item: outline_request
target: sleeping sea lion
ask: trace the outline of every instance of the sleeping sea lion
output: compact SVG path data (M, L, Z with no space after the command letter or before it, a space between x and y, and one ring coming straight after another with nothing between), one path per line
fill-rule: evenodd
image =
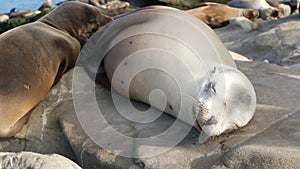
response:
M202 3L198 6L192 9L186 10L186 12L191 14L195 16L210 26L210 27L215 28L221 27L226 25L229 24L229 20L232 18L243 16L252 21L254 21L259 16L259 12L257 10L251 9L242 9L230 7L226 5L217 3L209 2L204 2L206 3Z

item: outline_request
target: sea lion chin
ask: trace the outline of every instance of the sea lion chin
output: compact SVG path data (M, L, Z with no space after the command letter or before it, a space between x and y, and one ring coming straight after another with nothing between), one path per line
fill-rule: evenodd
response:
M77 2L66 2L36 22L21 26L1 34L0 39L0 51L1 49L0 59L0 137L8 137L17 133L25 124L31 110L46 96L53 85L56 84L64 73L74 66L80 52L81 46L93 33L112 19L102 14L100 10L92 6Z

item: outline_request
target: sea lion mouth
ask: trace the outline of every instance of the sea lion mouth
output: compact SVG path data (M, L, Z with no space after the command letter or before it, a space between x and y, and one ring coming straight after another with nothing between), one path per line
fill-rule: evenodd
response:
M203 126L207 125L216 124L216 121L214 116L208 119L209 110L203 99L200 98L197 103L195 107L192 108L194 108L193 112L195 121L194 124L195 127L200 131L202 131Z

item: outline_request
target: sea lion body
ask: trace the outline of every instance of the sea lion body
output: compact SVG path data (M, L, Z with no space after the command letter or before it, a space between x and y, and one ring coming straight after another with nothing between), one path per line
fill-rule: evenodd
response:
M0 23L3 22L7 21L9 19L9 15L5 14L1 14L0 17Z
M201 130L200 127L209 136L219 135L224 132L232 130L247 124L253 116L255 109L256 98L253 86L245 76L237 70L234 62L231 56L217 36L210 28L198 19L193 16L182 11L167 7L156 6L154 7L147 7L132 13L124 15L114 21L104 29L94 34L85 46L86 50L83 50L82 56L90 56L86 58L82 58L82 63L90 75L98 77L94 71L98 68L99 57L104 56L104 71L110 82L112 89L129 98L149 104L158 109L166 112L173 116L190 124ZM96 54L95 57L88 54ZM175 26L180 24L180 28Z
M225 25L228 24L230 19L233 18L242 16L252 21L254 21L259 15L258 11L253 9L243 9L230 7L226 5L217 3L209 2L204 2L206 3L201 3L199 6L192 9L187 10L185 11L195 16L213 28L217 28Z
M100 10L91 6L76 2L71 2L64 4L36 22L24 25L4 33L0 37L0 51L1 49L0 59L0 137L8 137L13 135L21 129L26 121L24 118L48 93L50 89L61 77L68 69L75 65L76 60L80 52L81 46L94 31L110 21L111 19L101 14ZM73 14L83 15L80 17ZM76 11L76 13L70 11L72 10Z
M33 11L27 10L29 11L21 11L11 12L9 16L11 18L24 18L33 17L41 13L41 11Z

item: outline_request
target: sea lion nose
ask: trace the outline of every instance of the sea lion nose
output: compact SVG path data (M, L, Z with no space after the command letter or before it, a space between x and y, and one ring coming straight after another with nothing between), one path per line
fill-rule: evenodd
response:
M217 124L217 120L216 120L215 116L211 116L211 118L206 121L205 125L210 125Z

